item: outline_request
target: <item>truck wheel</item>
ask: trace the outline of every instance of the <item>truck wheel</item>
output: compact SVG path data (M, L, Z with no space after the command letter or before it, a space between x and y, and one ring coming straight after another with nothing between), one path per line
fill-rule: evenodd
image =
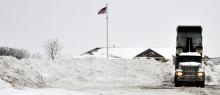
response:
M177 81L177 77L175 75L174 80L175 87L180 87L180 83L181 82Z
M199 82L199 86L202 88L206 87L205 86L205 81L201 81L203 82Z
M175 83L175 87L180 87L181 86L181 82L176 80Z

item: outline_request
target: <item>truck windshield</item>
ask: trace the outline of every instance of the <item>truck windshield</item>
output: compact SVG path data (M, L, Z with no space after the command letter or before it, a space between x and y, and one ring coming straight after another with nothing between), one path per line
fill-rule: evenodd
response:
M179 56L179 62L197 62L201 63L202 61L202 57L200 56Z

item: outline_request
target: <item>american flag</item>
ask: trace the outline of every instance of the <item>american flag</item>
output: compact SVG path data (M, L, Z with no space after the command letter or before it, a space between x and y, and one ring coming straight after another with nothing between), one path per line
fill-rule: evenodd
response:
M102 8L101 10L99 10L98 14L105 14L107 11L107 7Z

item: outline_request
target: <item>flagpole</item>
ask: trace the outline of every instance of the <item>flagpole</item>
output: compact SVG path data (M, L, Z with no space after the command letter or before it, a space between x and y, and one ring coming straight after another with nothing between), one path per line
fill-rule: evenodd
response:
M107 44L106 42L107 49L106 53L107 51L107 60L109 56L109 52L108 39L108 4L106 2L106 33L107 32L106 34L107 38L106 36L107 39L106 40Z

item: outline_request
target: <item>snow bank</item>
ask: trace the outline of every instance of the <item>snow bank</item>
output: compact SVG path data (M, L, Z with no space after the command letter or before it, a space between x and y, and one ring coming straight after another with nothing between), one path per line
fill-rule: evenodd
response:
M53 71L48 75L56 75L49 77L52 79L49 79L51 83L53 87L60 87L79 86L83 86L87 87L92 86L115 86L119 87L124 86L152 86L161 85L167 77L165 76L172 76L170 69L171 70L172 70L172 66L168 64L163 64L154 60L108 60L102 59L86 58L88 59L78 60L66 60L66 62L62 61L63 62L56 62L50 69Z
M173 72L173 66L168 63L161 63L156 61L152 59L148 60L140 60L134 59L130 60L116 59L109 60L97 58L73 59L65 59L53 61L42 60L28 59L18 60L12 57L0 57L0 75L2 80L10 84L15 87L59 87L63 88L82 87L107 87L142 86L154 86L161 85L168 82L171 82L173 75L171 72Z
M12 57L6 57L2 56L4 57L0 57L0 88L21 87L31 87L35 88L44 87L58 87L63 88L86 87L119 87L142 86L157 86L165 84L171 84L173 80L174 72L174 67L171 61L164 63L159 62L152 59L131 59L127 60L123 59L113 59L109 60L97 58L71 59L71 58L52 61L44 60L30 59L26 59L18 60ZM220 73L220 63L213 63L212 61L208 61L208 65L206 65L206 84L216 85L220 84L220 79L219 77Z
M43 78L41 74L43 72L39 72L36 64L35 64L28 60L19 60L13 57L6 57L2 56L4 57L0 57L0 75L2 80L6 82L11 84L13 86L18 86L35 87L40 87L44 86L43 83Z
M0 79L0 89L7 88L12 88L11 84L8 83Z
M206 82L210 85L220 85L220 75L219 77L220 73L220 59L215 59L215 61L211 60L207 62L206 71Z

